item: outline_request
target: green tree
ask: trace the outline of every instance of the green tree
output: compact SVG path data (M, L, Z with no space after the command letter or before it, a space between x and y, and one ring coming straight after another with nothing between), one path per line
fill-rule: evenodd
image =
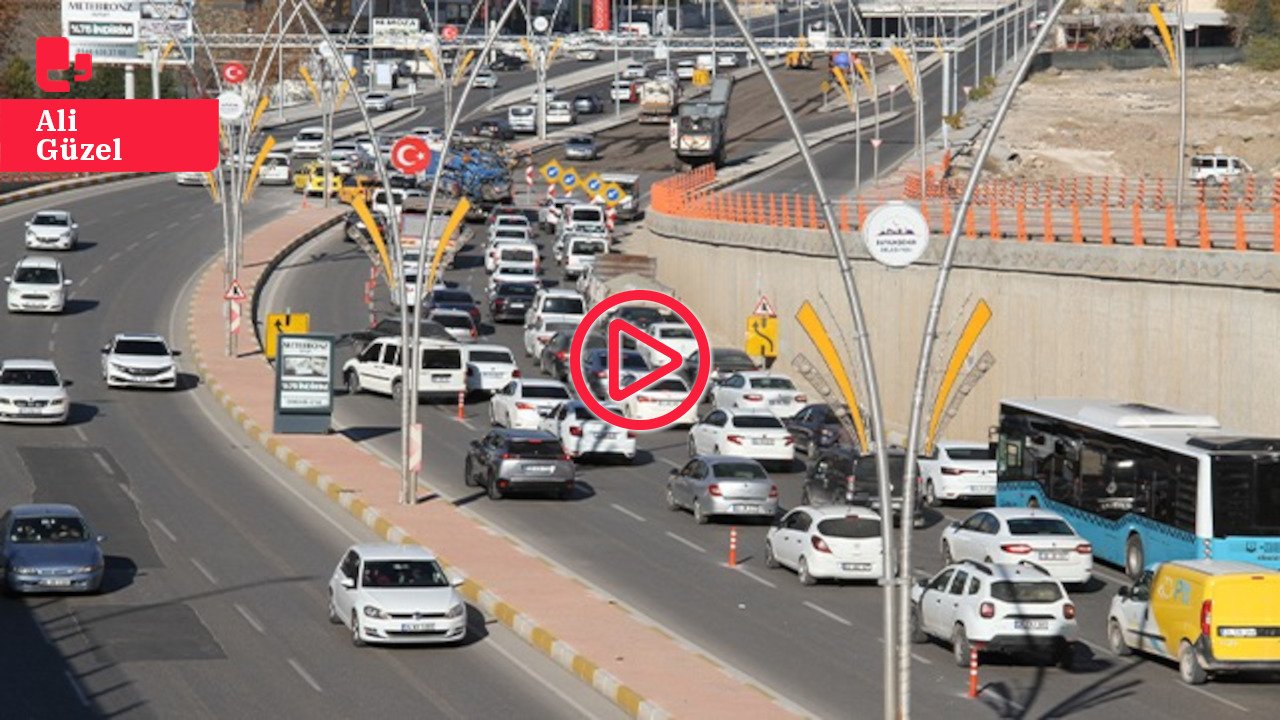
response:
M0 98L32 98L37 97L37 89L34 79L34 71L32 67L25 59L17 57L10 57L0 68Z

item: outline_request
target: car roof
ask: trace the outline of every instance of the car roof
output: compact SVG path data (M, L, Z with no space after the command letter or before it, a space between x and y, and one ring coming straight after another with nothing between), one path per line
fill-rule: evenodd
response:
M511 350L507 346L495 344L472 344L465 348L468 353L477 351L494 352L505 352L514 357L514 355Z
M162 343L166 341L162 335L151 333L117 333L114 337L115 341L127 340L132 341L154 341Z
M1039 508L1017 507L992 507L984 509L978 512L987 512L1001 519L1018 518L1028 518L1065 519L1059 514L1050 510Z
M776 373L766 370L756 370L754 371L738 371L733 374L742 376L747 379L779 378L790 381L790 377L782 374Z
M471 316L469 312L465 310L449 308L435 308L431 310L430 315L435 316L446 316L465 317L470 318Z
M567 389L564 383L555 380L534 378L518 379L515 381L522 387L558 387Z
M778 419L774 413L765 410L734 408L717 408L727 413L731 418L742 417L766 417Z
M358 553L363 560L436 560L436 554L429 549L419 545L403 543L362 543L349 548Z
M52 257L40 255L32 255L21 258L17 263L17 267L32 267L57 268L61 266L61 262L57 259Z
M15 517L36 517L48 515L70 515L83 518L83 513L74 505L62 503L32 503L28 504L20 504L12 506L9 511Z
M0 362L0 369L28 369L47 370L58 371L55 364L52 360L15 358L16 359L6 359Z
M68 218L70 215L70 211L62 210L53 209L49 210L43 210L35 212L33 216L55 216L64 218Z
M945 440L936 442L936 446L942 449L989 449L990 443L973 441L947 441Z
M324 134L324 128L320 126L305 126L300 128L298 132L300 133L305 132L314 132Z
M708 455L698 455L697 458L711 465L733 462L734 463L746 463L758 465L763 469L763 466L757 461L751 458L733 455L717 455L712 454Z
M809 505L800 505L791 510L803 510L816 520L821 520L851 516L855 516L861 519L881 520L881 515L869 507L857 505L825 505L821 506Z
M583 297L581 293L575 290L566 288L547 288L542 291L545 297L570 297L581 298Z
M961 569L971 572L975 570L982 574L997 580L1017 582L1021 581L1052 582L1059 584L1047 570L1041 566L1028 561L1016 563L982 563L972 560L966 560L947 566L944 570L948 568Z
M1164 564L1182 567L1208 575L1218 576L1222 575L1245 574L1255 575L1260 574L1278 574L1275 570L1251 563L1239 561L1199 559L1197 560L1183 560L1171 561Z

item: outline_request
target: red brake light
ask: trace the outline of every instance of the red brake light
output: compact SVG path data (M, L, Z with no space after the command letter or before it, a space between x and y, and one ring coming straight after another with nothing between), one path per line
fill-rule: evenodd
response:
M1073 603L1066 603L1063 607L1063 617L1069 620L1075 618L1076 614L1076 609Z
M567 359L568 355L567 351L562 350L555 352L555 357L559 360L563 361Z
M772 485L769 494L769 498L777 498L779 493L776 485Z
M800 394L795 397L795 402L797 403L804 404L808 402L808 399L806 395Z
M563 454L563 459L567 461L572 461L573 457L568 453ZM572 481L570 481L570 484L572 484Z
M1023 544L1004 544L1000 546L1004 552L1014 554L1027 554L1033 550L1029 545Z
M832 551L825 541L821 537L815 536L811 536L811 544L815 550L824 553L830 554Z
M708 488L708 493L713 496L720 497L722 494L718 484L712 483Z
M574 426L570 428L570 435L576 437L580 437L583 435L583 431L581 427Z
M521 377L521 371L517 368L518 369L513 369L511 375L512 378L517 378Z
M514 458L512 457L514 456L510 453L503 453L501 457L501 459L505 460Z
M521 402L516 402L515 407L519 410L536 410L535 406L529 403Z
M1204 600L1201 606L1200 613L1200 629L1203 637L1211 637L1212 613L1212 600Z
M607 373L607 371L602 370L596 372L595 375L598 378L602 378L606 377Z
M1092 547L1090 543L1080 543L1075 549L1077 553L1082 554L1092 554Z
M743 437L735 434L731 434L726 437L726 440L731 443L742 445L743 443Z
M756 393L748 393L743 396L745 400L756 402L764 400L763 395Z
M784 445L792 445L794 442L794 437L790 435L787 435L784 440Z
M647 403L655 401L650 396L644 395L636 395L637 402Z
M634 439L636 437L636 433L631 431L626 432L626 437L630 439Z
M995 613L995 607L993 603L989 602L984 602L980 604L979 612L980 611L980 617L989 619L994 617Z

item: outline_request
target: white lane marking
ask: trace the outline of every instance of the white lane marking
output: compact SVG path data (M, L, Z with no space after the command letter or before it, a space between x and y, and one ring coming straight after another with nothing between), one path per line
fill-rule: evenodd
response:
M50 330L50 335L55 335L58 329L59 322L55 320L51 323Z
M140 241L135 241L126 246L126 251L132 251L140 245Z
M108 262L114 262L121 256L122 252L115 252L108 257Z
M153 519L152 522L169 540L175 543L178 542L176 535L172 532L158 519Z
M129 487L129 486L124 483L117 483L121 491L136 505L140 504L138 499Z
M852 627L853 623L845 618L825 608L810 601L804 601L803 605L845 626Z
M97 273L103 269L103 264L98 264L90 271L89 276Z
M640 522L646 522L645 518L616 503L611 503L611 507L616 510Z
M706 549L674 533L668 531L664 533L669 537L700 553L707 553Z
M90 707L91 704L82 687L79 682L70 670L65 670L64 673L76 696L80 703L85 707Z
M266 635L266 631L262 625L245 607L238 603L232 605L237 612L241 615L250 626L260 634Z
M92 454L95 459L102 468L105 473L109 475L114 475L114 472L109 464L103 456L99 452L95 451Z
M144 238L144 239L149 240L154 238L158 236L159 232L160 231L152 231L151 233L147 234Z
M659 461L673 468L680 469L678 468L684 467L680 464L667 458L655 455L654 458Z
M768 580L755 574L741 565L730 568L768 587L776 589L776 585Z
M193 564L206 578L211 584L217 585L218 583L216 579L208 569L195 558L190 559Z
M165 229L171 229L176 228L181 224L177 221L175 221L167 225Z
M288 660L289 665L297 672L299 676L317 692L323 692L322 688L317 682L302 666L297 660L290 658Z
M80 438L82 442L89 442L87 435L84 431L80 426L73 426L73 432Z
M55 342L52 337L48 342L48 350L50 354L52 354L55 346Z
M578 703L566 693L551 683L543 676L495 642L489 642L484 644L489 648L496 651L507 660L561 699L562 701L576 710L585 718L592 718L593 714Z
M1248 708L1218 695L1205 689L1194 686L1187 685L1183 683L1176 683L1181 687L1196 692L1227 705L1241 712L1251 712Z

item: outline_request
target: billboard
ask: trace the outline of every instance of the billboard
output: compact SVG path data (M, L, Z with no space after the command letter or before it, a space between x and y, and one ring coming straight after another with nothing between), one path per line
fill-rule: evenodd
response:
M138 39L139 5L138 0L63 0L61 18L62 35L71 41L73 54L78 51L73 47L79 44L94 45L120 43L136 44Z
M418 49L421 35L419 20L415 18L375 17L372 21L372 46L378 48L409 49Z
M190 40L193 35L193 23L192 12L189 0L143 0L139 6L139 21L138 25L139 37L143 41L153 43L164 43L175 40L181 42Z
M329 430L333 401L333 375L334 369L333 338L329 336L302 334L281 334L277 339L276 366L276 380L274 433L323 433Z
M182 46L183 53L171 53L165 63L183 63L183 54L189 54L193 34L191 0L61 0L62 35L70 41L70 58L79 53L90 53L98 64L146 64L143 45L160 46L176 39Z

